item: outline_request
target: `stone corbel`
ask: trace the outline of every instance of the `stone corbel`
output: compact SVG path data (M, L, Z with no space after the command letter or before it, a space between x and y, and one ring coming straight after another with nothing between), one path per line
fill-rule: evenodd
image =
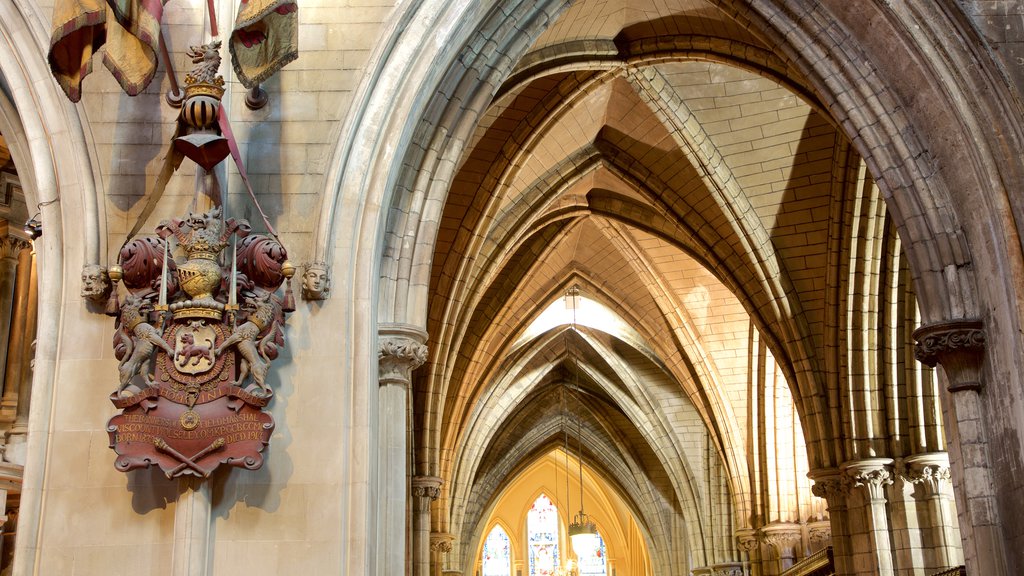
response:
M772 522L760 529L761 540L778 551L783 556L802 540L801 528L799 524L788 522Z
M808 538L811 543L816 545L821 544L826 544L830 542L832 537L831 530L831 521L816 521L808 524Z
M454 535L448 533L432 532L430 535L430 551L448 554L453 548Z
M81 275L81 283L80 296L85 300L89 301L98 306L104 306L106 303L112 290L112 286L106 268L97 264L84 265ZM98 311L102 312L102 308Z
M833 468L834 469L821 469L812 471L807 475L813 482L811 489L812 494L826 500L829 511L845 509L847 504L846 500L849 494L852 482L848 476Z
M923 488L925 497L935 497L943 494L951 482L948 454L944 452L918 454L902 460L899 467L899 474L904 481L915 485L919 485Z
M744 576L745 572L745 565L742 563L734 563L721 563L711 566L713 576Z
M750 528L743 528L741 529L737 529L734 534L738 544L738 548L742 551L749 553L753 552L759 545L757 530Z
M916 341L915 350L915 359L931 367L941 364L948 381L947 389L951 392L967 390L980 390L982 386L981 373L986 338L981 320L964 319L921 326L913 332L913 337Z
M407 386L411 383L411 372L426 362L428 353L427 347L423 343L426 339L426 334L415 327L399 325L391 325L386 328L381 328L380 333L378 358L379 364L379 382L381 386L392 384Z

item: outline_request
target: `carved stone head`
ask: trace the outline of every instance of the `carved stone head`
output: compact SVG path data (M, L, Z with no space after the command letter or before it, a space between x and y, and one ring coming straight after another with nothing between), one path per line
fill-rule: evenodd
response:
M100 304L106 301L110 294L111 286L106 269L102 266L95 264L85 265L82 272L81 298Z
M307 265L306 270L303 276L302 291L304 299L309 300L323 300L327 298L330 290L329 274L326 263L321 262L315 262Z

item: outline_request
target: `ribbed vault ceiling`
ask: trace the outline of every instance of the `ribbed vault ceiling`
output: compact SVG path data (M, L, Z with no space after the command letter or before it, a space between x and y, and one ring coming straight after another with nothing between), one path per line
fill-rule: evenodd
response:
M843 175L836 159L847 146L793 73L751 34L702 1L651 2L577 1L537 42L502 88L473 135L447 197L433 259L429 324L431 360L416 376L418 444L439 453L440 461L418 463L446 479L453 527L462 539L480 538L482 515L514 474L558 445L564 420L559 398L566 383L579 388L585 458L630 504L648 534L666 533L657 507L679 510L698 523L690 480L701 460L692 440L703 433L725 463L736 493L743 493L742 457L747 425L748 348L752 332L762 334L802 403L799 389L811 390L822 377L831 194ZM587 299L602 304L633 330L610 334L597 327L564 324L522 341L530 324L575 284ZM701 544L690 537L690 553Z

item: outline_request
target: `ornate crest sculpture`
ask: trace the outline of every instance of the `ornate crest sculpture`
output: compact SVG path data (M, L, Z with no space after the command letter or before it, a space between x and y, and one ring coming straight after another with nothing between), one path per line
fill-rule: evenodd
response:
M122 247L118 266L112 266L108 274L115 285L112 299L118 315L113 347L119 364L119 387L109 398L122 412L107 423L111 446L118 455L114 466L123 471L158 465L168 478L189 475L208 477L220 464L255 469L263 464L262 452L275 426L271 415L262 411L274 395L267 382L268 368L284 344L284 314L293 310L290 280L294 272L284 247L272 236L250 235L247 221L222 220L219 207L208 212L163 222L157 229L158 238L138 238ZM116 286L122 279L129 294L123 303L117 302ZM175 253L184 254L180 265L170 256ZM287 282L283 298L277 292ZM234 249L224 255L229 243Z

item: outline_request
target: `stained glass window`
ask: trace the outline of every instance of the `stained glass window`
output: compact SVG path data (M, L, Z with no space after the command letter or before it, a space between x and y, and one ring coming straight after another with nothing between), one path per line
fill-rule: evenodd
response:
M604 541L599 532L597 535L599 545L595 549L594 553L587 557L578 557L579 576L607 576L606 553L606 547Z
M482 576L511 576L511 561L510 540L507 534L500 525L496 525L485 540L483 548L482 567Z
M534 502L527 516L527 528L529 551L529 576L553 576L559 564L558 533L559 526L558 521L557 509L549 498L542 493Z

